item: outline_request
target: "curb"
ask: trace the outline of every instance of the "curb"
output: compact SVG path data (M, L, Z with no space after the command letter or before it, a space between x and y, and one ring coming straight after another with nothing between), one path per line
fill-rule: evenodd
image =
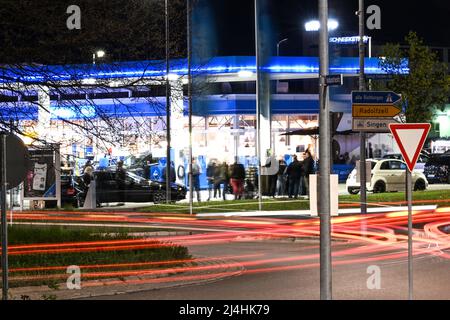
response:
M231 277L240 275L244 271L244 267L237 262L232 260L217 259L210 262L187 263L185 267L195 266L199 267L216 266L220 266L211 270L195 271L170 272L162 274L146 276L132 276L121 278L90 280L89 283L100 284L93 287L86 287L79 290L70 290L66 288L66 283L59 284L59 290L51 289L47 286L37 286L13 288L10 289L11 300L45 300L45 297L50 300L67 300L93 298L97 298L101 299L101 297L146 291L187 286L199 285L219 281ZM189 280L177 280L165 282L160 282L136 284L129 283L133 281L160 279L175 276L203 276L207 279ZM119 284L107 285L109 281L120 282Z

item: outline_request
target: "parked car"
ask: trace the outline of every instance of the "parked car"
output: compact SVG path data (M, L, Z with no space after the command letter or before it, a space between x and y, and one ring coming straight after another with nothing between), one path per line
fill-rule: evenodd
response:
M160 158L156 157L153 157L152 153L145 153L137 157L131 155L123 160L126 165L127 171L131 172L141 177L149 179L152 166L157 166Z
M430 155L426 152L422 151L419 156L418 160L414 168L414 170L416 170L423 173L426 164L429 160L430 159ZM394 159L401 160L403 159L401 154L388 154L384 156L383 155L383 159Z
M430 183L450 183L450 149L444 153L440 154L433 154L430 159L425 166L424 173Z
M94 174L96 182L96 196L97 204L121 202L148 202L161 203L166 201L166 186L165 182L159 182L143 178L131 172L126 172L124 196L124 199L121 199L122 190L119 189L115 171L111 170L105 170L103 171L95 171ZM175 183L171 183L171 201L179 201L185 199L187 190L185 186ZM84 198L85 200L87 188L86 187L80 196L82 202ZM81 207L83 203L78 203Z
M71 175L61 175L61 198L62 206L69 204L73 206L74 207L78 207L77 194L82 191L77 184L73 179Z
M79 197L83 190L76 178L69 172L66 172L62 167L61 176L61 203L62 207L69 205L73 206L75 208L79 206ZM53 209L57 208L57 200L51 201L45 201L45 209Z
M387 192L404 191L406 186L406 163L400 160L393 159L371 160L372 165L371 176L371 180L367 184L367 189L369 192L380 193ZM413 186L414 190L425 190L428 186L428 182L424 174L416 170L414 170L412 174ZM347 180L346 185L348 192L352 194L357 194L360 190L360 183L356 179L356 167L352 172Z

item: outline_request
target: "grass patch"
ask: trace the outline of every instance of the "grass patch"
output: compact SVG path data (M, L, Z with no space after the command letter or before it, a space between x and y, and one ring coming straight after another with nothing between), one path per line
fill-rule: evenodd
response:
M446 206L450 205L450 190L429 190L427 191L418 191L414 192L412 197L415 205L428 204L436 204L439 206ZM393 202L402 202L406 201L406 196L405 192L393 192L389 193L385 193L379 194L368 193L368 202L374 204L378 203ZM359 195L344 195L339 197L340 203L355 203L359 202Z
M161 262L171 260L191 259L186 247L172 245L164 247L139 249L84 252L48 253L17 255L10 255L9 260L10 269L19 268L42 267L60 267L107 264L154 262ZM75 242L84 242L108 240L120 240L135 239L124 232L109 233L99 227L94 233L92 229L48 226L20 226L8 227L10 246L28 244L45 244ZM47 270L10 272L10 283L11 287L31 285L43 285L54 286L56 280L48 279L24 279L14 280L14 277L43 276L58 274L65 274L66 270ZM154 268L161 268L164 264L149 266L119 268L119 270L134 270ZM107 271L115 271L117 267L95 268L87 270L88 272ZM80 267L83 274L84 269ZM57 282L66 282L60 280ZM172 267L177 265L169 265Z
M259 211L258 200L242 200L240 201L204 202L198 203L194 201L193 209L193 213L239 212L252 211ZM439 206L450 206L450 190L431 190L427 191L421 191L413 192L413 200L415 205L420 205L435 204ZM262 210L267 211L309 210L309 200L278 199L263 199ZM401 202L405 201L405 192L394 192L378 194L368 193L368 202L374 205L389 202ZM172 205L156 205L138 210L141 212L164 213L166 212L186 214L190 212L188 204L176 204ZM359 204L360 195L340 195L339 200L340 204L344 206L347 204ZM402 205L400 203L393 205Z
M236 201L228 201L206 202L194 202L193 207L193 213L230 212L237 212L254 211L259 210L258 200L240 200ZM309 210L309 200L295 200L285 198L287 199L263 199L262 204L262 210L272 211L285 210ZM140 209L139 212L165 213L166 212L177 213L181 213L185 214L190 213L189 204L176 204L174 205L155 205Z

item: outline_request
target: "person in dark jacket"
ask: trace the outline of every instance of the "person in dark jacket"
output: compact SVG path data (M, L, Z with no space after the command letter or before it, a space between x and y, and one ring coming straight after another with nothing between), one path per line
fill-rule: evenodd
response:
M221 174L222 167L220 164L216 164L214 169L213 176L213 184L214 194L213 196L215 200L217 197L217 195L220 199L221 195L221 185L223 182L223 180Z
M303 163L303 183L305 187L305 193L308 197L309 193L309 176L314 173L314 161L309 150L307 150L304 155L305 157Z
M278 176L278 171L271 175L269 171L268 180L268 196L272 197L274 198L276 193ZM276 158L274 157L269 157L266 162L265 168L271 168L272 166L272 161L276 161Z
M192 191L197 193L197 201L200 202L201 202L200 190L200 176L202 172L201 168L196 159L194 158L193 157L192 164ZM192 198L193 200L193 195L194 194L190 195ZM189 174L191 174L190 171Z
M285 190L286 182L286 178L285 174L284 174L287 167L287 165L284 159L280 159L279 162L279 168L277 176L277 192L278 196L284 196L286 192Z
M230 175L228 162L224 161L221 166L217 167L219 168L219 176L216 183L219 189L219 197L220 195L220 184L223 184L223 188L222 193L223 200L226 200L226 195L228 191L228 188L230 184Z
M210 161L208 164L206 172L206 176L208 185L208 197L207 201L210 201L213 189L214 189L214 176L216 168L217 167L215 162L214 160L210 160Z
M231 165L230 170L230 182L232 186L234 195L235 196L235 200L240 200L242 197L244 190L245 170L244 165L243 165L238 162L238 158L236 157L233 165Z
M294 159L292 163L286 168L286 174L288 178L289 184L289 198L293 198L291 197L298 198L300 180L302 172L302 165L298 160L297 156L295 154L293 158Z

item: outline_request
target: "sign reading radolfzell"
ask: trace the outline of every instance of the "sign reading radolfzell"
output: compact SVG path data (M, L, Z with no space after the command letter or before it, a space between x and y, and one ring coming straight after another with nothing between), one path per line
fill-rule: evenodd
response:
M394 106L388 106L368 105L353 105L352 110L352 116L355 118L391 118L396 116L401 113L400 109Z

